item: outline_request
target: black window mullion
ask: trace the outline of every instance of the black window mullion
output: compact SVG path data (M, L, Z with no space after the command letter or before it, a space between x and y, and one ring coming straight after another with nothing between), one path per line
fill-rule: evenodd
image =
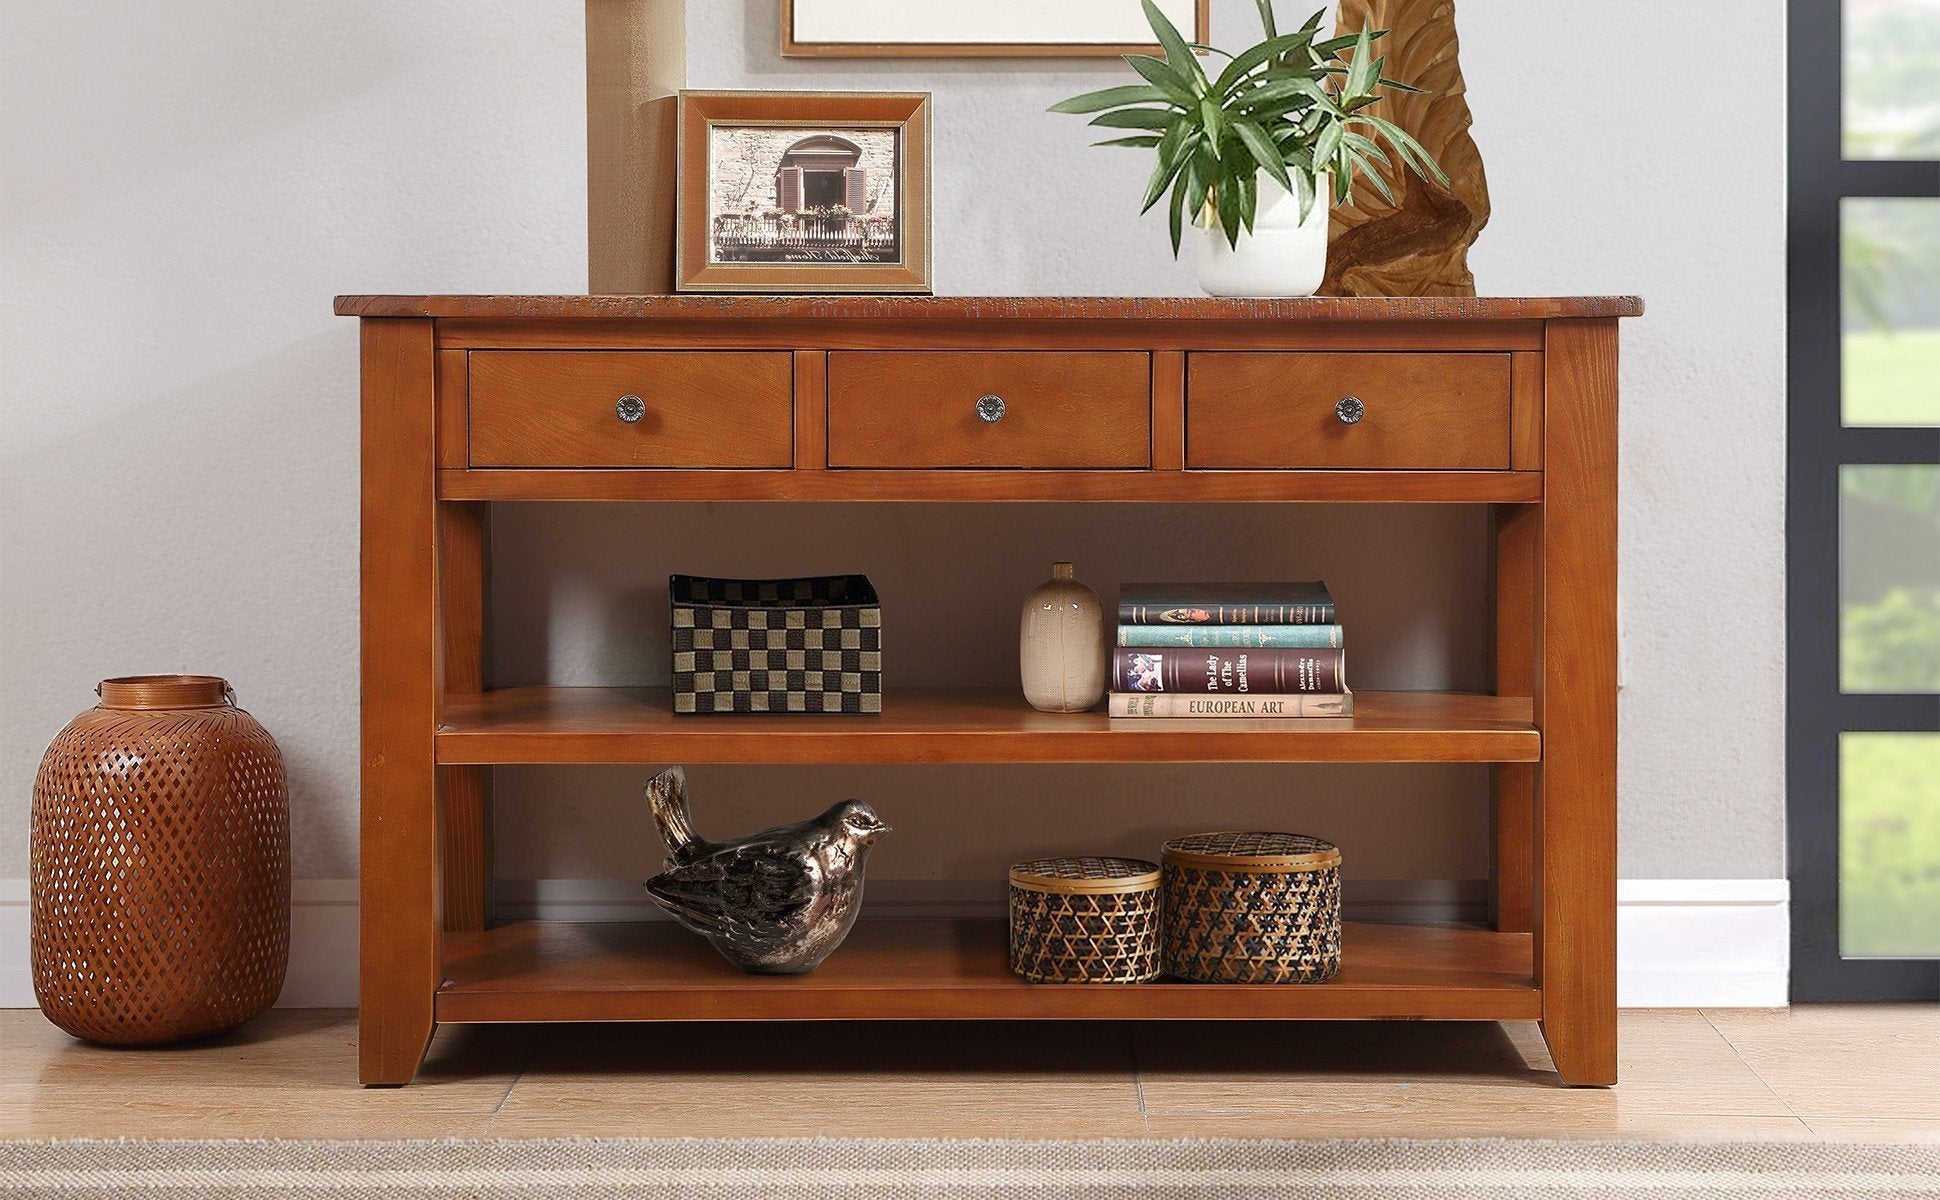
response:
M1850 693L1839 695L1836 706L1837 716L1835 732L1930 732L1940 728L1940 697L1930 694L1876 694Z
M1926 198L1940 193L1940 162L1919 160L1852 160L1840 162L1836 168L1838 193L1842 195L1872 198Z
M1839 428L1829 431L1832 441L1830 460L1838 465L1924 465L1940 463L1940 428L1867 426ZM1838 414L1838 383L1835 377L1832 410L1836 421Z

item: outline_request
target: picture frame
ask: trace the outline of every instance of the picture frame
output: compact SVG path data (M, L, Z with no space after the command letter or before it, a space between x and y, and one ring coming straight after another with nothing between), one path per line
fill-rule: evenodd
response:
M909 3L905 0L780 0L781 54L785 57L858 58L984 58L1109 57L1132 53L1159 54L1138 0L1060 0L1054 5L1038 0L980 0L974 4ZM1180 30L1191 29L1193 42L1209 43L1210 0L1155 0Z
M686 292L795 293L926 293L931 291L931 96L925 93L750 91L681 91L677 119L676 290Z

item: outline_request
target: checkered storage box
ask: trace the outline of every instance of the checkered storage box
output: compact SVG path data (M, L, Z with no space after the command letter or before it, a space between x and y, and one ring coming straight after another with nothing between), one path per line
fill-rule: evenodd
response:
M826 713L871 714L881 713L881 610L877 594L866 577L855 575L783 580L727 580L675 575L670 578L675 713Z

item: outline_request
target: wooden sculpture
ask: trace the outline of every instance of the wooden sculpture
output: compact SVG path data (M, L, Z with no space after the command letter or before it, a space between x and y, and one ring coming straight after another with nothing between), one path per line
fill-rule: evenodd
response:
M1459 63L1453 0L1340 0L1336 29L1348 33L1364 26L1391 31L1376 46L1387 58L1382 74L1425 90L1422 94L1394 93L1370 109L1402 126L1424 145L1451 180L1448 187L1405 171L1387 172L1395 202L1386 201L1372 186L1356 186L1352 200L1333 209L1328 264L1320 294L1354 296L1473 296L1476 291L1466 252L1488 220L1490 210L1482 160L1470 133L1471 118Z

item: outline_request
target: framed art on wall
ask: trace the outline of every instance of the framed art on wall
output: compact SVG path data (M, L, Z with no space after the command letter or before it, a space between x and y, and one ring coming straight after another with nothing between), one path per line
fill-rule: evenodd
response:
M687 91L680 93L678 123L677 290L706 292L927 292L931 290L930 227L930 98L928 93Z
M906 0L781 0L781 54L791 57L1055 57L1114 56L1127 53L1159 53L1139 0L980 0L976 3L911 3ZM1175 27L1191 31L1194 42L1208 42L1210 0L1154 0Z

